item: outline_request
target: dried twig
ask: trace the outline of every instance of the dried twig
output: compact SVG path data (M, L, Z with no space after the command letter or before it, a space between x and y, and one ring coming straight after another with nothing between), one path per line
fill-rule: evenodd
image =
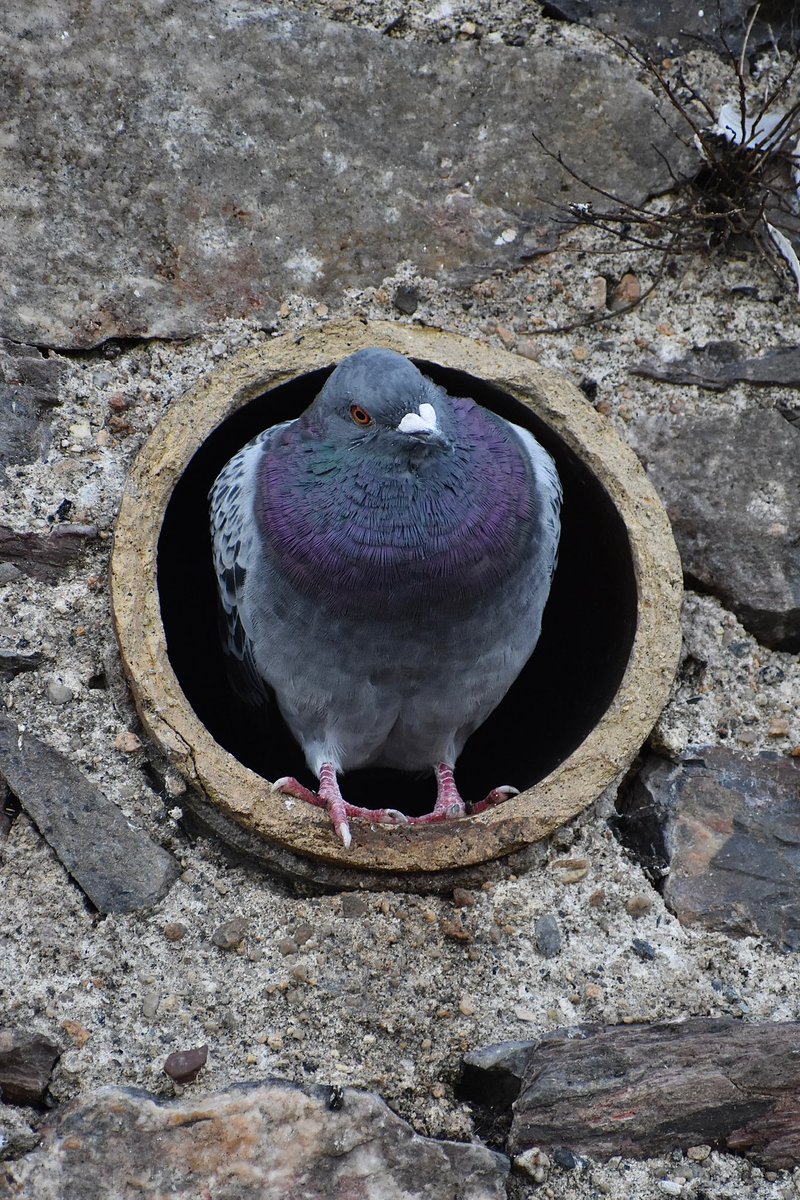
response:
M612 312L596 314L540 333L562 332L622 315L650 296L670 260L696 251L728 250L749 240L783 278L787 267L797 283L798 259L789 236L800 231L800 99L780 109L778 103L785 100L800 63L800 49L761 101L756 101L748 73L746 49L760 7L756 4L749 21L741 54L735 54L721 36L737 99L715 115L709 103L678 74L673 83L663 68L628 42L606 35L640 70L645 70L683 123L688 135L675 134L685 144L694 144L704 161L692 179L680 179L667 161L675 193L664 212L629 203L587 178L533 134L537 144L573 179L604 204L573 204L561 209L565 223L592 227L612 234L627 244L654 251L662 257L655 279L635 303ZM703 111L704 120L699 120L693 108Z

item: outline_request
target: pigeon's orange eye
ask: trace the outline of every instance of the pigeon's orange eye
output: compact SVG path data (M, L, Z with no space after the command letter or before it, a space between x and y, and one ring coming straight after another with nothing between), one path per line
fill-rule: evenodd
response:
M350 416L355 423L362 426L367 426L372 423L372 419L368 412L358 405L353 404L350 408Z

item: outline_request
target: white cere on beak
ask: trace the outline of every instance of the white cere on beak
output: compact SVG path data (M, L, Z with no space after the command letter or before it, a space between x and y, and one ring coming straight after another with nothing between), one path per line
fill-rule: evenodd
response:
M406 433L425 432L430 432L437 429L437 418L434 406L428 403L421 403L418 413L406 413L397 427L398 431Z

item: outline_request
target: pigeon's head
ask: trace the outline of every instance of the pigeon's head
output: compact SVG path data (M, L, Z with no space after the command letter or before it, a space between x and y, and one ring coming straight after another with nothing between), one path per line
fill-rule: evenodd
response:
M399 353L379 348L359 350L341 362L328 378L322 390L306 415L308 425L317 437L395 458L418 458L433 454L450 452L453 442L453 410L447 393L423 375L412 362Z

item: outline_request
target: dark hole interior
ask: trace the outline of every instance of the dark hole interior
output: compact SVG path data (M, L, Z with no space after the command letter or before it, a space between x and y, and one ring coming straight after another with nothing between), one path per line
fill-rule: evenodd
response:
M606 492L584 463L533 413L513 397L477 377L416 359L422 370L454 395L467 395L514 422L529 428L556 460L564 491L559 561L537 649L500 706L468 742L457 764L456 779L467 803L477 802L495 785L509 783L523 790L547 775L583 741L612 701L627 665L635 631L637 611L636 586L626 527ZM169 658L190 705L216 740L243 763L270 780L291 773L311 787L315 782L298 747L275 710L267 719L240 701L228 681L218 630L216 588L212 570L207 495L219 470L244 443L266 427L299 415L316 395L334 364L264 393L235 412L201 445L178 483L167 509L158 546L158 585ZM348 800L369 807L391 806L415 815L430 809L436 796L434 777L371 769L348 773L342 786Z

